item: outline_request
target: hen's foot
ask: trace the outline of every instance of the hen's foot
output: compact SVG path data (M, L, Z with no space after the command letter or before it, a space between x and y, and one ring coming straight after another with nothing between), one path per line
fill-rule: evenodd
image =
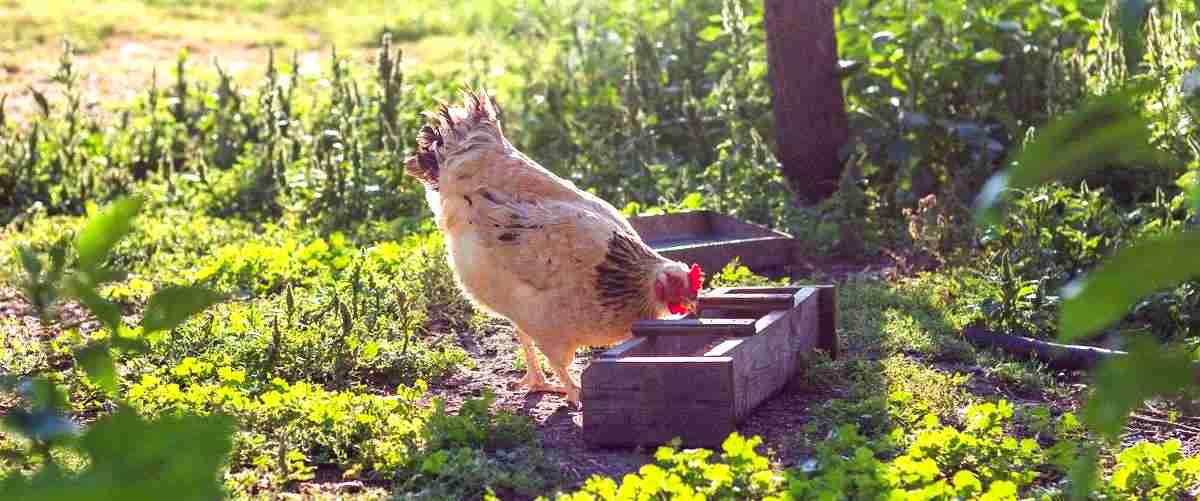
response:
M539 371L527 370L527 371L523 378L513 383L510 383L511 386L519 388L523 387L532 389L537 387L546 386L546 381L544 376Z
M528 392L532 393L541 392L557 393L570 394L570 390L564 386L552 384L547 382L543 382L539 384L529 387Z

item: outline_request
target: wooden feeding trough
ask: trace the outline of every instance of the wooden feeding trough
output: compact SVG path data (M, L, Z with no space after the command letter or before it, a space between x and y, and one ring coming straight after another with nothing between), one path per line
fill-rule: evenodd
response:
M589 444L599 446L657 445L678 437L689 447L718 447L738 423L803 369L805 355L819 348L836 358L835 289L829 286L781 288L736 288L718 289L700 296L699 317L679 320L638 321L633 325L633 338L600 354L582 374L583 434Z
M762 226L742 221L727 215L705 210L630 218L630 223L639 234L651 247L668 258L688 263L696 263L706 270L718 271L734 258L739 258L741 263L757 273L764 274L780 271L792 262L793 239L790 235Z

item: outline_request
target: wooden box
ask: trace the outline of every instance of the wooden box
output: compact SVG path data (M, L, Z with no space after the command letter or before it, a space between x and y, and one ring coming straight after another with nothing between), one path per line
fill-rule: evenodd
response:
M630 218L631 225L650 246L668 258L691 264L696 263L711 273L717 272L727 263L736 257L751 270L761 274L781 270L792 261L793 239L790 235L762 226L742 221L727 215L705 210Z
M698 318L635 322L632 339L611 348L593 360L582 376L583 434L586 442L595 446L658 445L678 436L687 447L716 447L759 405L783 388L803 367L805 355L818 348L836 358L835 289L830 286L788 288L738 288L718 289L701 296Z

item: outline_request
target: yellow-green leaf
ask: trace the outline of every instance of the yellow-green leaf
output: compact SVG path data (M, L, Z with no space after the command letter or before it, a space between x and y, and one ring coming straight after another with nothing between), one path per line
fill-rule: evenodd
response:
M976 52L974 56L975 60L982 63L995 63L1003 60L1004 58L1003 54L992 48L989 48Z
M697 37L704 41L711 42L717 39L723 33L722 29L718 26L709 26L697 33Z

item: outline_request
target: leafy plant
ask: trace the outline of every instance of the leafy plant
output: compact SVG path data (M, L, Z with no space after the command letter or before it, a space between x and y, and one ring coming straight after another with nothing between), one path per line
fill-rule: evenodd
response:
M5 426L32 440L34 452L42 457L43 468L28 480L18 475L5 478L0 484L5 492L24 499L104 499L109 498L152 499L168 488L187 499L208 499L220 494L216 473L228 452L232 423L225 417L178 417L146 422L126 407L99 419L76 441L74 424L65 417L66 397L53 383L41 378L23 382L31 409L11 409L4 419ZM120 271L107 267L108 257L118 241L130 232L142 203L138 198L121 199L90 219L73 241L74 266L66 266L67 249L61 244L50 251L50 271L43 273L43 261L27 248L19 250L26 277L23 289L45 323L52 317L51 309L60 297L78 299L109 330L109 336L78 349L74 357L92 381L116 399L120 385L111 349L144 354L148 346L141 336L171 329L217 302L221 297L195 286L163 288L149 299L138 331L125 327L119 306L100 296L96 286L120 276ZM64 473L51 456L51 447L62 445L76 446L92 461L88 468L76 474ZM136 447L128 447L128 436L140 436ZM190 452L185 455L178 454L180 445Z
M714 458L714 451L703 449L678 450L674 447L660 447L655 454L655 463L644 466L635 474L626 475L619 483L609 478L591 477L578 492L561 495L555 499L566 501L605 500L629 500L663 498L676 499L779 499L784 478L770 470L768 461L755 450L763 441L758 437L747 439L734 432L723 442L720 457Z

